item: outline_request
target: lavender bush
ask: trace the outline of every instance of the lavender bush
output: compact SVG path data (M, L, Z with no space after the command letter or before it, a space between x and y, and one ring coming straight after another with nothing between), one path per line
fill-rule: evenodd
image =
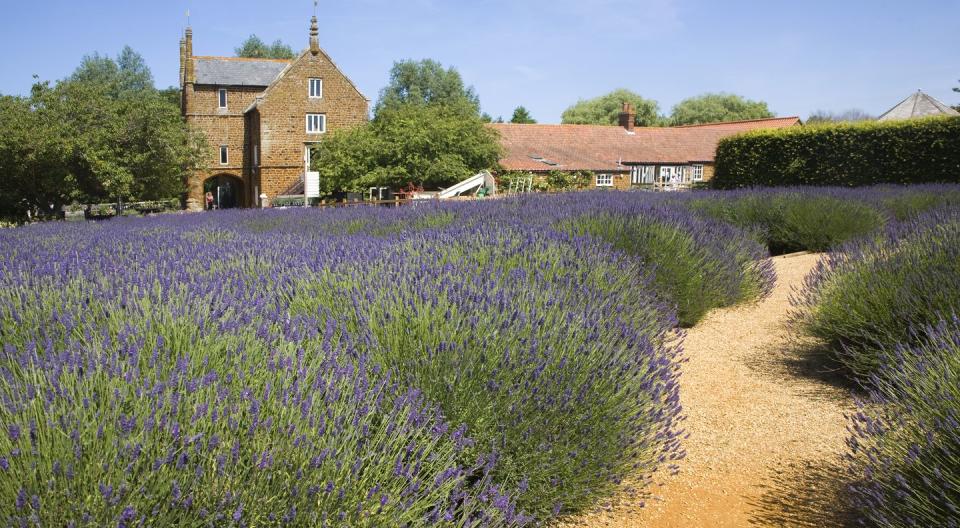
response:
M364 336L350 336L329 313L291 315L280 293L294 268L339 249L333 242L290 261L284 243L272 246L263 240L242 243L239 232L188 219L164 219L72 227L48 225L5 235L0 314L4 350L0 367L0 474L0 518L11 524L79 526L130 525L345 525L358 526L483 525L524 524L509 495L491 482L492 454L482 453L465 465L459 462L473 442L462 427L452 427L418 389L400 382L396 374L371 361ZM218 214L217 223L244 219Z
M680 457L673 312L654 291L654 268L589 237L573 237L554 228L563 214L545 197L526 204L512 201L392 210L318 211L243 211L86 224L50 224L0 232L0 422L9 427L0 438L0 518L13 525L207 525L496 526L524 524L582 508L604 494L627 472L647 473Z
M859 411L851 418L848 459L852 477L855 483L852 487L854 502L866 520L879 527L956 527L960 522L960 380L960 320L954 315L920 333L915 346L892 348L882 353L881 366L873 379L874 389L866 400L858 402Z
M914 331L935 323L947 314L960 312L960 210L943 208L908 222L892 225L881 233L846 244L824 258L806 281L804 291L796 297L794 317L802 331L826 341L842 364L861 381L868 381L881 365L880 352L900 344L916 344Z

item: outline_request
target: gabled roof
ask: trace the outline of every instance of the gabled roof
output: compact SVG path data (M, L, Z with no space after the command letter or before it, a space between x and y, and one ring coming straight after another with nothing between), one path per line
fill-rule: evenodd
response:
M620 126L591 125L493 124L488 125L499 133L505 154L500 163L506 170L535 171L566 170L621 171L630 170L624 165L637 164L685 164L695 162L712 162L715 157L716 146L722 138L746 131L764 128L784 128L799 123L799 118L777 118L736 123L685 127L660 127L636 128L631 132Z
M877 119L880 121L901 120L934 116L960 116L960 113L931 96L919 90L918 90L882 115Z
M291 62L287 60L267 59L254 59L227 57L199 57L193 57L196 84L231 86L269 86Z
M298 57L292 61L284 61L283 68L280 69L275 77L262 93L257 96L254 100L244 111L246 113L258 108L263 100L267 97L272 90L274 86L287 72L291 68L300 60L307 55L313 53L308 49L302 51ZM370 101L359 89L356 85L339 67L321 47L319 52L343 77L347 82L368 104Z

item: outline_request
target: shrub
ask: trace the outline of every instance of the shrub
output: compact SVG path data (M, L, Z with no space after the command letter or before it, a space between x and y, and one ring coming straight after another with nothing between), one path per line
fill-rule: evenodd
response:
M823 185L860 186L882 183L903 183L960 182L960 118L932 118L921 120L881 123L873 122L750 132L721 140L716 152L716 171L712 183L714 188L726 189L757 186Z
M854 483L852 487L854 503L866 520L884 528L921 526L956 527L960 518L960 389L960 319L948 315L947 320L929 328L918 337L915 346L886 349L883 353L874 391L867 400L858 402L859 411L851 419L848 461Z
M595 240L570 238L526 217L563 214L548 197L538 197L529 208L510 200L401 209L245 211L135 219L122 218L94 225L39 225L0 234L0 330L6 347L0 352L0 420L29 431L31 417L37 421L36 451L25 434L0 445L0 457L17 449L17 471L32 467L29 481L17 488L13 479L0 479L0 514L5 521L62 525L90 514L92 524L134 523L144 516L168 524L230 524L280 524L296 507L297 523L314 524L314 517L348 525L429 524L437 519L454 526L519 524L581 509L608 492L629 471L643 475L680 457L673 313L655 298L647 269ZM29 508L34 494L41 505L39 514ZM232 442L241 441L234 464ZM313 462L329 446L328 458ZM218 456L227 457L219 474Z
M960 212L951 209L930 213L905 224L894 226L875 236L852 242L829 254L806 280L806 290L793 301L797 308L793 316L807 334L823 339L831 346L840 362L861 380L868 381L880 366L879 352L900 343L909 345L916 342L912 331L937 322L945 314L960 311Z
M485 454L459 465L472 441L462 428L450 425L418 388L397 382L398 375L371 361L363 342L356 342L327 312L291 316L281 296L268 293L289 283L289 247L281 243L264 252L230 248L241 240L216 226L191 225L181 220L150 220L114 220L106 226L42 226L9 236L1 235L0 335L4 336L0 370L0 519L12 525L199 525L214 526L343 524L352 526L431 525L446 518L453 525L473 523L496 526L523 522L509 496L490 484L490 469L496 461ZM296 264L327 254L329 246ZM217 221L245 216L224 213Z
M713 195L709 198L691 200L689 205L692 209L740 227L753 230L774 255L802 251L826 251L842 243L875 231L884 224L883 216L874 208L866 204L825 194L799 191L780 192L774 191L752 191L731 196Z
M567 221L560 227L580 236L586 235L607 242L617 249L639 259L653 274L653 283L669 304L676 307L678 322L682 327L690 327L699 322L709 310L760 297L769 291L775 281L771 263L762 249L748 240L744 233L716 222L701 221L691 218L680 209L651 209L640 214L632 215L589 214Z
M305 278L294 287L293 313L313 313L322 307L340 307L350 329L370 328L374 357L437 402L452 423L464 423L477 443L465 460L493 450L497 459L492 478L505 489L515 489L519 508L543 521L559 513L580 510L608 492L627 471L651 471L662 455L663 460L679 458L673 424L678 408L671 349L665 344L669 318L647 292L645 275L632 264L600 251L596 244L570 244L561 239L477 225L430 233L431 246L424 252L422 236L416 231L406 233L400 246L391 248L372 262L359 281L342 282L336 269Z

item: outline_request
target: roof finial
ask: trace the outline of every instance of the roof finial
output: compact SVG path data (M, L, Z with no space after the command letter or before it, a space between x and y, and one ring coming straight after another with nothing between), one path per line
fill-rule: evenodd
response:
M318 0L314 0L314 14L311 20L310 35L310 50L312 54L317 55L319 52L318 25L316 12L317 10Z

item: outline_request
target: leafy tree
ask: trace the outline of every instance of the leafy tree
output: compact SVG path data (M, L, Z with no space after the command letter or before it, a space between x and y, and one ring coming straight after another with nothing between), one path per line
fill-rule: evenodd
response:
M376 116L384 111L406 105L442 105L461 113L479 116L480 110L479 98L472 87L466 87L460 74L454 67L444 68L439 62L429 59L418 61L408 60L394 63L390 73L390 83L382 90L374 112Z
M36 82L28 98L3 98L0 108L0 168L5 176L0 192L0 216L22 218L27 214L49 214L74 201L88 202L139 199L164 199L176 196L184 190L184 176L196 167L200 157L201 139L192 137L180 116L179 106L155 89L149 70L135 52L126 48L116 60L97 55L88 56L71 76L51 86L49 82Z
M562 117L562 124L581 124L618 125L623 102L631 103L638 114L634 123L638 126L657 126L660 120L658 103L652 100L648 100L637 94L625 89L619 89L605 95L590 100L581 100L563 112Z
M671 125L683 125L768 118L775 117L765 102L749 100L737 95L724 93L710 93L686 99L673 107L669 121Z
M516 124L536 124L537 122L530 114L528 110L524 106L520 106L515 109L512 117L510 122Z
M434 188L449 185L481 170L495 167L501 152L496 132L485 126L481 118L475 115L464 115L461 108L442 105L430 105L409 103L381 109L375 119L365 126L332 132L322 142L318 154L313 160L313 169L319 171L325 192L342 191L359 191L372 186L401 187L411 182Z
M166 100L172 104L180 108L182 97L182 92L180 88L175 86L171 86L165 89L159 90L160 95Z
M292 48L278 39L272 45L268 45L253 33L242 43L240 47L235 48L236 57L251 58L278 59L292 60L296 56Z
M877 118L859 109L850 109L842 112L835 113L819 110L810 115L807 120L808 125L823 123L850 122L869 121Z

